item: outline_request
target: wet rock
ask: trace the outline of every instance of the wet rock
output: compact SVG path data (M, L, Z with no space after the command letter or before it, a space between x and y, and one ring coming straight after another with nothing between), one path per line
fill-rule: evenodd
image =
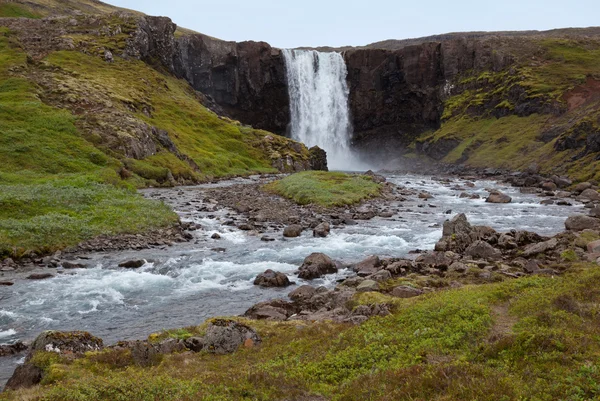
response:
M316 226L313 230L313 237L319 237L323 238L328 236L330 232L330 226L328 222L323 222Z
M245 223L244 223L237 226L238 229L244 231L250 231L254 229L254 228L251 224Z
M125 261L118 264L119 267L133 269L139 268L143 266L146 263L145 260L128 260L130 261Z
M418 194L418 198L421 199L427 200L433 198L433 195L432 195L428 193L422 192Z
M303 227L297 224L293 224L286 227L285 228L283 234L284 237L291 238L299 237L303 231Z
M381 265L381 262L378 256L373 255L360 262L355 264L352 268L354 272L355 272L360 276L365 277L372 274L376 273Z
M35 273L26 277L27 279L32 280L41 280L50 278L54 277L54 275L49 273Z
M367 279L362 282L356 287L356 291L359 292L365 292L378 291L379 289L379 285L376 281Z
M254 281L254 285L258 285L262 287L283 287L291 285L291 283L288 278L285 274L268 269L264 272L258 275Z
M10 286L14 285L14 282L10 281L0 281L0 286Z
M424 293L423 292L423 291L410 286L398 286L393 289L390 294L395 297L402 298L410 298L418 296Z
M312 279L321 277L327 274L336 273L338 270L335 263L326 255L322 253L313 253L305 258L304 262L300 267L298 277L302 279Z
M590 216L598 218L599 216L600 218L600 205L595 205L594 207L590 209L589 214Z
M222 238L221 235L220 235L217 233L213 233L211 237L211 239L220 239Z
M379 217L384 218L390 218L394 216L394 213L390 211L384 211L380 213L379 212Z
M316 146L309 148L309 161L310 169L313 170L328 171L327 158L326 151Z
M268 236L263 236L262 238L261 236L261 241L266 242L271 242L275 241L275 239Z
M485 241L478 240L473 243L465 250L465 254L472 257L476 258L480 258L484 259L491 260L499 259L501 256L501 252L493 247Z
M309 285L302 285L289 293L288 296L291 300L300 304L306 303L308 301L314 296L316 292L315 288Z
M566 188L572 185L572 180L566 177L554 176L552 176L552 181L556 184L558 188Z
M486 200L487 203L509 203L513 200L512 199L511 197L498 191L495 191L490 193Z
M64 269L80 269L87 268L87 265L82 263L78 263L66 261L64 261L60 263Z
M19 341L13 344L4 345L0 345L0 357L2 357L14 355L21 353L27 350L29 348L23 342Z
M577 199L582 200L596 201L600 201L600 194L599 192L595 190L590 188L583 191L581 193L577 198Z
M448 251L461 252L469 246L473 241L477 239L477 235L473 227L467 220L466 214L461 213L457 215L450 220L446 220L443 225L442 238L436 244L434 249L437 251Z
M565 222L565 229L573 231L581 231L585 229L592 229L596 230L600 229L600 219L589 216L579 215L575 215L567 218Z
M557 248L558 242L556 238L549 239L551 240L529 245L524 249L522 256L526 258L538 254L542 254L548 251Z
M285 320L299 311L293 303L280 299L276 299L270 301L262 302L255 305L248 309L244 314L245 317L257 320L264 320L281 321Z

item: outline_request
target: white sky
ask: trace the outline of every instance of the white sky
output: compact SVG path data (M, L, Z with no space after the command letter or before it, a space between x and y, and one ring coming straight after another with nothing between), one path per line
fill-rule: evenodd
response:
M465 31L527 30L545 30L554 28L600 26L600 0L497 0L493 1L455 0L406 1L396 0L297 0L292 2L284 0L214 0L210 1L174 0L104 0L112 4L144 12L149 15L169 16L178 25L212 36L226 40L242 41L247 40L265 41L276 47L287 48L306 46L325 46L364 45L381 40L411 38L443 33Z

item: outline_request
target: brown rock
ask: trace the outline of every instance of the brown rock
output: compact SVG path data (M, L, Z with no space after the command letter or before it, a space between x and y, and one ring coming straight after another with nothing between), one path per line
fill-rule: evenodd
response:
M499 259L501 256L501 252L493 247L485 241L481 241L479 240L470 245L465 251L465 254L475 258L479 258L483 259L492 260Z
M328 222L323 222L316 226L313 230L313 236L316 237L321 237L323 238L328 236L330 232L330 226Z
M373 255L360 262L355 264L352 268L358 275L364 277L376 273L381 265L381 261L380 261L379 257Z
M145 260L128 260L130 261L126 261L119 263L118 267L133 269L142 267L145 263Z
M305 258L303 263L300 267L298 277L304 279L312 279L321 277L327 274L336 273L338 270L335 263L326 255L322 253L314 253Z
M283 234L284 237L291 238L299 237L303 231L303 227L299 225L295 224L293 224L286 227L285 228Z
M26 277L27 279L32 280L41 280L50 278L54 277L54 275L49 273L35 273Z
M422 292L424 291L408 286L398 286L393 289L390 294L395 297L402 298L410 298L418 296L424 293Z
M262 287L283 287L291 285L291 283L288 278L285 274L268 269L264 272L258 275L254 281L254 285L258 285Z
M578 199L582 200L599 201L600 201L600 194L599 192L595 190L590 188L583 191L581 193L578 197Z
M510 203L513 199L509 196L500 192L496 191L497 192L491 192L489 196L487 197L486 202L489 203Z

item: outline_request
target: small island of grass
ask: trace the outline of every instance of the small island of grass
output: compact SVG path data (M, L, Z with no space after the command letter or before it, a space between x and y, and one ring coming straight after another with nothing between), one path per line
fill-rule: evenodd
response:
M372 178L366 175L350 174L338 172L306 171L291 175L266 186L267 190L292 200L300 205L313 204L328 207L354 204L366 199L380 195L382 187L379 183L374 182Z

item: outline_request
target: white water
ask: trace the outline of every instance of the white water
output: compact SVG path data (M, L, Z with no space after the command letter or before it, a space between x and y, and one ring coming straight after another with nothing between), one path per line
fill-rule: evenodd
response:
M346 82L347 70L343 57L340 53L332 52L324 53L311 50L296 50L284 49L283 53L285 61L290 101L291 125L291 135L293 139L300 141L310 147L318 146L327 152L329 168L339 170L363 170L366 166L361 166L350 147L350 139L352 131L349 112L348 101L349 89Z

